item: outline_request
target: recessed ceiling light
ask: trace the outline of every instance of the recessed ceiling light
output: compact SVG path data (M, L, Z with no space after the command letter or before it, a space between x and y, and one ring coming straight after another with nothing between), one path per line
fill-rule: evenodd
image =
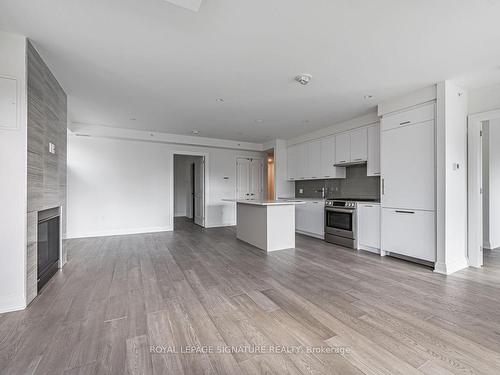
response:
M305 74L301 74L295 77L295 80L302 85L307 85L310 81L312 77L312 75L307 73L303 73Z
M197 135L199 134L199 130L195 130L197 129L193 130L192 129L192 134Z
M253 121L255 121L255 123L262 123L265 121L262 119L257 119Z
M369 94L367 94L362 97L366 100L372 99L373 97L373 95Z
M128 120L132 121L136 121L138 119L135 118L131 118Z
M222 103L224 102L224 99L222 98L217 98L216 101Z
M304 120L303 119L303 123L310 123L310 120L306 120L308 119Z

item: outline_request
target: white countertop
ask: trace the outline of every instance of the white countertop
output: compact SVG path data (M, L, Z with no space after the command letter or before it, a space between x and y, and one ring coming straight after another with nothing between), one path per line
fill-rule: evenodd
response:
M223 201L232 202L239 203L237 204L242 204L262 206L275 206L304 204L305 202L301 200L290 198L292 199L274 200L243 200L227 199L223 199Z

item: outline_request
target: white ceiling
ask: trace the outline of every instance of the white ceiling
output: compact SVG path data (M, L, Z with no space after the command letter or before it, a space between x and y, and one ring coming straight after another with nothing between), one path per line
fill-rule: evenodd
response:
M500 0L204 0L198 12L189 11L163 0L0 0L0 28L30 37L69 95L70 117L75 122L185 134L199 128L200 136L258 142L277 137L288 138L369 112L378 102L440 81L500 66ZM298 73L310 73L314 76L309 86L301 86L292 80ZM363 100L365 94L373 94L375 99ZM224 103L217 102L216 98L224 98Z

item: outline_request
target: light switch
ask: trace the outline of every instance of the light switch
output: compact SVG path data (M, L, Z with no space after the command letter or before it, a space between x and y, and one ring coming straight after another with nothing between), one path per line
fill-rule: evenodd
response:
M49 153L54 154L56 153L55 146L55 144L51 143L49 143Z

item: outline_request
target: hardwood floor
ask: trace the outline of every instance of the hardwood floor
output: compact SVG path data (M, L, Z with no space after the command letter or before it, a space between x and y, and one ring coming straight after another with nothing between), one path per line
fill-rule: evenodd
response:
M383 258L364 252L356 252L302 236L297 236L297 248L268 254L236 240L233 228L202 229L186 221L176 221L176 232L74 240L68 241L69 262L25 311L0 315L0 370L2 374L263 374L500 374L500 251L485 252L486 266L482 269L468 269L448 277L436 274L427 268L391 258ZM329 347L337 347L337 353L324 353ZM190 346L202 353L185 353ZM219 349L234 351L220 354Z

